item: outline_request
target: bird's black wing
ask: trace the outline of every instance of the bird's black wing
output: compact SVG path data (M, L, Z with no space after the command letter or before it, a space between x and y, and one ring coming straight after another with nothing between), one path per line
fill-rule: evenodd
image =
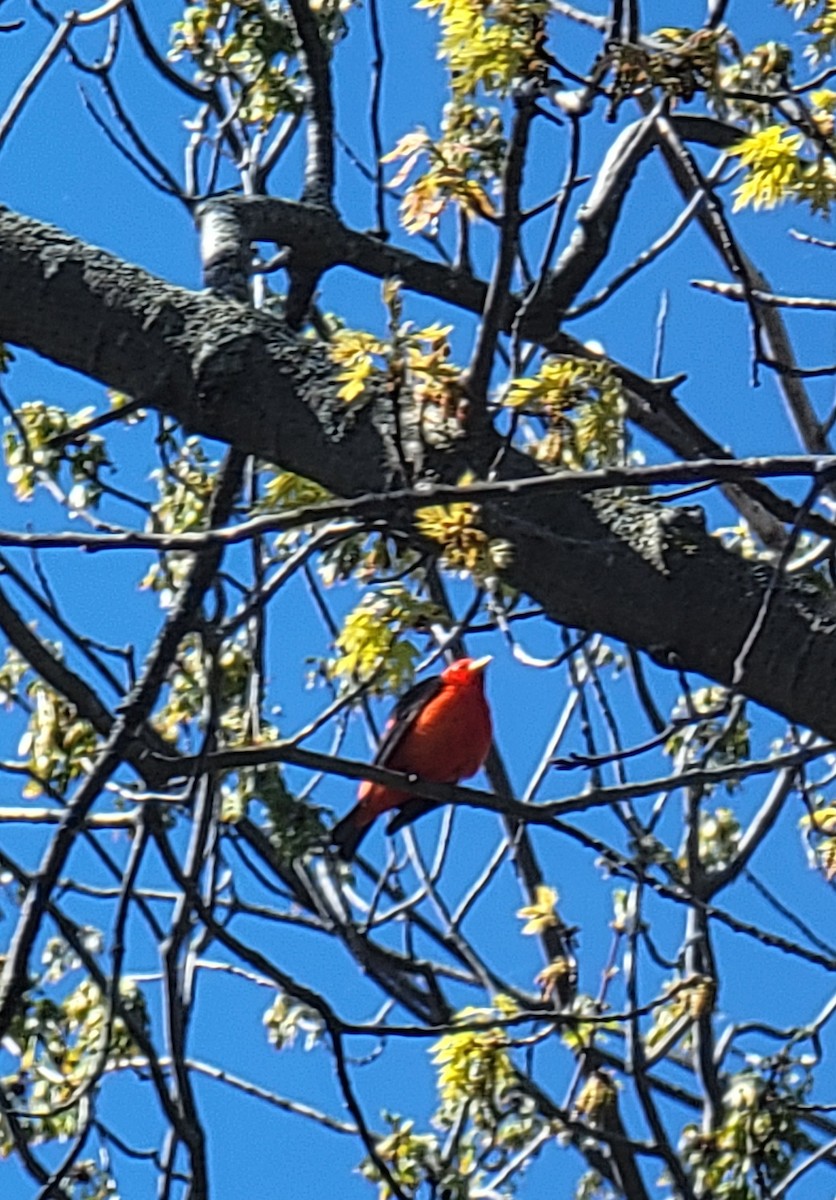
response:
M386 728L375 753L374 764L384 766L390 763L393 755L423 709L439 691L442 685L441 677L431 677L411 687L398 699L389 716ZM364 803L362 797L355 806L332 830L330 840L340 857L346 861L351 861L355 855L360 843L372 825L369 819L363 819ZM419 813L413 811L414 800L401 807L410 813L405 820L412 820ZM433 806L431 802L418 798L417 805ZM365 793L366 785L361 785L361 798Z
M377 749L374 761L376 765L385 766L388 762L419 714L439 691L442 685L441 676L434 676L415 684L400 697L391 711L386 728Z
M398 831L439 806L437 801L419 797L412 797L398 808L385 827L386 834L390 836Z

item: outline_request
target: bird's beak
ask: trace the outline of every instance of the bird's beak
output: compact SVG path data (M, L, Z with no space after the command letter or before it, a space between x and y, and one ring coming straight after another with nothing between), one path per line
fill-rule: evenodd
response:
M469 664L469 671L473 673L480 673L493 661L492 656L490 655L474 660Z

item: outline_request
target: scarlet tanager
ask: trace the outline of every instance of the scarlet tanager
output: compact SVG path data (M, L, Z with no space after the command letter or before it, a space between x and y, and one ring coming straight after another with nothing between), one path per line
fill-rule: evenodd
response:
M475 774L486 759L492 740L491 716L484 692L484 670L491 658L476 659L464 658L453 662L439 675L420 682L407 691L396 704L388 721L374 760L374 764L410 774L432 783L456 783ZM393 833L433 807L435 802L381 784L365 781L359 785L357 805L333 828L332 843L346 862L353 858L361 841L379 814L397 808L401 810L387 825L387 833Z

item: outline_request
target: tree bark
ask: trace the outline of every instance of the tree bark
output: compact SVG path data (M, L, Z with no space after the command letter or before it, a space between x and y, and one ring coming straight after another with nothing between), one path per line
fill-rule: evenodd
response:
M278 319L210 293L176 287L50 226L0 208L0 338L80 372L178 419L188 428L316 481L345 498L390 489L397 474L385 402L350 407L338 397L335 372L324 347L291 333ZM512 557L507 580L538 602L553 621L604 633L644 650L657 660L728 684L772 580L773 569L727 553L704 529L698 509L673 509L613 494L535 496L528 494L484 503L481 518L488 532L511 543ZM836 738L836 610L831 600L810 586L783 581L770 600L767 619L746 658L740 689L754 700L827 737ZM466 467L483 476L499 447L494 434L483 431L428 450L422 468L437 478L454 482ZM517 478L540 473L534 461L512 450L504 458L503 473ZM409 514L392 512L393 526L413 537ZM354 265L377 274L378 264ZM313 213L312 220L336 221Z

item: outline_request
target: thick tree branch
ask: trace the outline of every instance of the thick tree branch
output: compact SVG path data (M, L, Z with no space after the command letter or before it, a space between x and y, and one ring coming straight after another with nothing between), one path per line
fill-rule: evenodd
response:
M0 336L108 384L182 421L187 427L316 480L342 497L388 490L393 471L386 430L375 425L375 405L352 409L339 399L326 349L294 337L275 319L235 303L173 287L55 229L8 212L0 212ZM727 684L771 577L770 570L724 551L690 511L661 511L623 498L556 495L485 502L482 519L489 533L512 542L513 557L508 580L540 603L551 619L617 637L652 654L660 662L696 671ZM775 596L768 620L747 661L745 694L828 737L836 736L836 709L831 698L836 669L836 620L828 600L813 589L784 585ZM468 467L483 477L498 448L489 432L430 452L428 466L439 478L455 482ZM506 475L525 478L535 472L531 459L511 451L504 461Z
M531 320L532 328L542 335L557 328L565 311L573 302L606 257L625 202L642 162L655 148L658 142L657 122L663 105L657 104L641 119L625 128L611 146L602 164L591 194L578 211L575 230L569 244L556 265L538 306L539 315ZM720 149L728 149L739 136L739 130L709 118L668 118L668 126L677 129L683 139L703 141Z
M331 206L333 202L334 174L334 110L331 83L329 52L320 34L316 19L307 0L288 0L301 46L310 88L308 103L308 150L305 172L304 199L313 204Z
M227 198L226 203L240 208L243 227L253 240L267 240L292 248L295 260L314 253L322 270L345 265L379 279L398 276L408 289L478 315L485 307L489 284L464 270L425 260L418 255L346 227L335 215L281 198L263 197ZM648 381L617 362L612 365L625 390L629 419L682 457L722 457L729 453L709 436L675 402L671 394L674 381ZM768 545L779 544L780 536L775 521L768 522L763 509L780 521L793 521L791 506L755 482L744 491L731 485L726 494L760 532ZM539 328L549 332L548 347L552 352L582 357L591 355L581 342L564 332L554 335L554 301L546 285L527 301L520 320L519 335L531 339ZM677 117L677 127L684 135L721 147L731 144L730 127L706 118ZM518 298L508 297L501 327L510 332L518 309Z
M488 392L498 338L507 309L514 268L519 250L519 239L521 220L520 197L533 112L533 102L529 97L518 100L503 170L502 192L505 206L502 217L500 244L471 363L467 373L468 389L475 410L472 415L484 420L487 408Z
M772 363L781 365L777 380L789 415L802 445L811 453L829 453L829 444L814 409L802 379L793 373L797 367L794 349L781 313L774 305L757 303L755 292L769 294L772 290L766 277L731 240L726 221L719 204L715 201L714 205L702 206L697 217L707 236L730 271L741 282L757 320L765 334ZM682 127L669 119L658 121L660 148L676 185L687 200L702 186L702 180L683 143L688 140L705 141L703 136L688 136Z

